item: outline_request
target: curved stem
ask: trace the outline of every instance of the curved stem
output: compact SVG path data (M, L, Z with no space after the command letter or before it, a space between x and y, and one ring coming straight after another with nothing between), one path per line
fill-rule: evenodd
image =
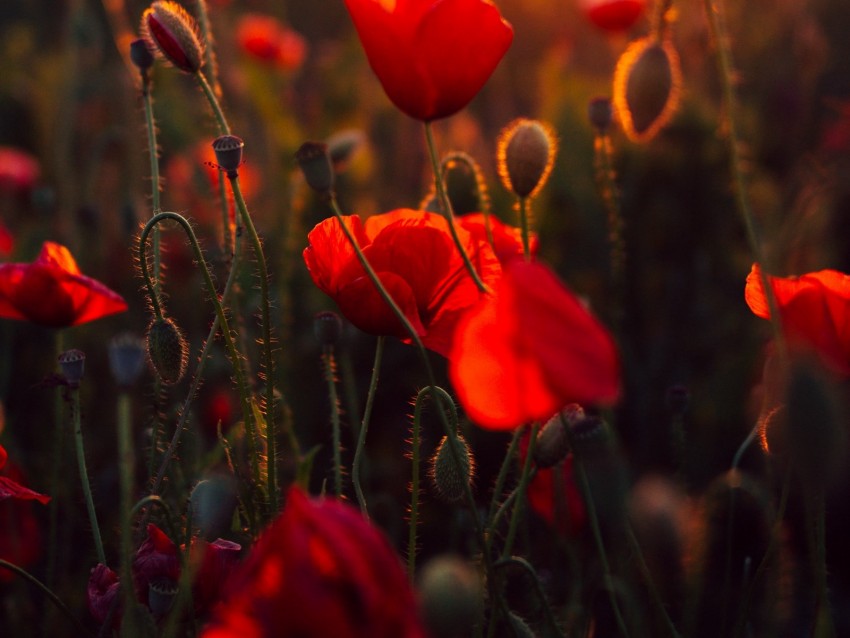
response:
M144 507L155 505L162 509L165 515L171 538L175 536L176 528L174 522L174 517L171 509L162 497L154 494L150 494L137 501L129 511L127 519L132 520Z
M72 417L75 435L76 451L81 481L93 536L99 562L105 565L107 564L101 535L96 513L87 470L85 456L85 451L82 433L81 422L79 387L72 387L70 391L72 402Z
M374 363L363 417L360 428L352 466L352 480L359 505L363 516L368 520L368 512L365 498L360 481L360 471L365 443L377 387L380 367L382 359L385 340L385 336L379 336L377 340Z
M427 145L434 175L437 195L441 203L443 214L447 221L452 238L459 252L468 271L480 292L488 292L488 288L481 279L474 267L457 233L452 206L446 190L430 122L424 122Z
M78 632L89 637L93 635L89 630L85 628L64 603L60 600L56 594L40 581L22 568L1 558L0 561L0 567L4 568L20 576L41 590L45 595L72 623Z
M265 404L266 413L268 466L267 479L270 511L275 514L279 508L279 491L276 472L277 456L276 446L277 440L277 431L275 417L275 397L274 390L275 380L274 363L272 349L270 299L268 286L269 280L267 265L261 242L246 205L239 183L238 175L234 172L228 175L242 222L247 230L258 264L260 284L264 363L266 387ZM299 445L291 427L286 430L296 457L300 456Z
M230 135L231 133L229 125L214 91L210 85L203 72L199 71L194 75L211 108L219 129L220 135Z
M510 556L498 560L494 565L494 569L500 569L512 565L521 567L531 577L534 584L535 591L542 605L546 619L550 626L556 636L563 636L563 634L546 596L542 585L535 569L528 561L521 557L515 556Z

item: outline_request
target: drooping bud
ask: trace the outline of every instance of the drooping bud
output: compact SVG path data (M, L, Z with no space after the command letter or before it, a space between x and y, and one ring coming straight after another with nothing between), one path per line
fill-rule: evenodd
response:
M604 134L608 132L613 122L613 106L609 97L597 97L590 100L588 107L588 118L591 124L599 134Z
M300 167L309 186L319 194L325 196L330 196L334 188L334 173L327 144L320 142L307 141L300 146L295 155Z
M62 353L58 358L58 360L62 373L70 387L74 388L78 387L84 375L85 353L77 349L72 349Z
M549 125L540 121L521 118L515 120L501 131L497 144L497 155L498 173L505 188L512 191L520 198L533 197L545 184L552 169L557 149L557 141L554 133Z
M323 311L315 314L313 325L315 337L321 346L335 346L339 341L342 329L342 322L338 314L331 311Z
M452 152L444 157L442 161L442 169L447 192L454 214L459 215L476 212L489 212L490 206L486 183L477 162L468 154L460 152Z
M535 464L542 469L550 468L565 459L570 450L570 444L568 428L580 420L584 419L585 415L583 408L577 404L570 404L548 420L538 434L534 454Z
M199 528L201 537L207 540L212 540L220 537L225 534L230 527L237 504L236 486L231 476L227 475L217 475L197 483L190 496L190 500L192 515L192 523Z
M144 341L131 333L124 333L112 339L109 348L109 358L111 371L118 385L125 388L133 385L140 375L144 367L145 357Z
M678 107L681 82L681 71L679 57L669 39L661 41L648 37L634 41L619 58L615 71L613 84L614 104L626 135L635 142L646 142L653 138L661 128L667 124Z
M446 555L436 557L425 565L419 575L418 588L420 595L422 617L431 635L447 638L460 638L471 635L479 615L483 596L483 584L480 574L466 561L460 557Z
M217 138L213 141L212 146L216 157L216 161L219 169L225 172L229 179L236 177L238 169L242 162L244 143L242 139L234 135L225 135Z
M157 0L142 14L141 31L143 35L165 59L182 71L193 74L200 70L204 59L204 47L196 22L181 5L170 0Z
M188 361L188 345L182 332L173 320L169 318L153 319L149 326L147 336L147 345L148 357L154 371L165 385L170 385L179 382L185 373Z
M470 484L475 470L475 462L468 444L463 436L458 433L457 437L459 460L455 460L448 437L444 436L439 444L431 461L430 476L436 495L445 502L452 504L460 502L464 497L466 486Z
M139 38L130 43L130 58L133 63L140 71L145 72L154 64L154 56L147 40L143 38Z

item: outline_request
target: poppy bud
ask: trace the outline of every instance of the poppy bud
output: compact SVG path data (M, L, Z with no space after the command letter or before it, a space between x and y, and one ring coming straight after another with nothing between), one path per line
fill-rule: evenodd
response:
M169 385L179 382L185 373L188 361L188 345L182 332L171 318L159 318L152 321L148 329L147 338L147 347L149 360L155 372L164 384Z
M109 348L109 358L111 371L118 385L122 387L130 387L135 383L141 373L144 366L144 345L142 340L130 333L124 333L111 340Z
M422 617L431 635L449 638L458 638L471 635L480 611L483 594L483 587L479 573L462 558L447 555L436 557L424 566L419 576L418 588L420 595Z
M66 380L69 386L74 388L78 387L83 377L84 372L85 354L82 350L72 349L62 353L58 358L58 360L62 373Z
M453 152L444 157L442 161L442 169L447 192L454 214L459 215L476 212L489 212L490 207L487 188L480 169L476 161L466 153L458 152Z
M170 611L175 601L178 591L178 587L177 583L167 578L157 578L150 581L148 587L148 604L152 614L156 618L162 618Z
M604 134L609 130L613 121L613 107L611 101L608 97L598 97L593 99L589 102L588 109L588 118L591 124L599 134Z
M131 42L130 47L130 58L134 65L142 72L146 71L153 65L154 57L147 40L140 38Z
M431 461L430 475L436 495L445 502L451 504L460 502L464 497L466 486L470 484L475 471L475 462L468 444L463 436L458 433L457 437L459 457L458 462L455 461L448 438L444 435Z
M570 450L568 427L585 417L583 408L577 404L571 404L550 418L540 431L538 435L534 452L534 460L537 466L542 469L550 468L565 459Z
M681 72L679 58L669 39L658 41L648 37L634 41L621 56L616 66L613 85L614 103L624 130L629 138L636 142L645 142L653 138L661 128L667 124L678 106L681 81Z
M190 500L192 515L192 523L199 528L201 537L207 540L215 539L221 536L229 529L237 503L236 487L231 477L226 475L219 475L199 481L190 494Z
M314 321L313 326L316 339L322 346L335 346L339 341L342 329L342 322L340 318L336 313L329 311L318 312L314 317Z
M580 455L591 454L606 450L611 442L607 424L600 418L596 416L588 416L584 418L577 419L570 424L570 431L571 445Z
M498 172L505 188L512 191L520 198L531 197L543 187L551 171L557 150L557 143L554 133L548 124L535 120L520 118L515 120L501 131L497 144L497 154Z
M331 195L334 188L334 174L327 144L319 142L312 142L308 141L301 145L295 155L300 167L309 186L318 193L325 196Z
M218 168L226 173L229 178L236 177L238 169L242 162L244 143L242 139L233 135L225 135L219 137L213 141L212 146L215 153Z
M170 0L157 0L142 14L141 31L144 36L159 52L165 59L182 71L193 74L199 71L203 63L204 46L195 21L181 5Z

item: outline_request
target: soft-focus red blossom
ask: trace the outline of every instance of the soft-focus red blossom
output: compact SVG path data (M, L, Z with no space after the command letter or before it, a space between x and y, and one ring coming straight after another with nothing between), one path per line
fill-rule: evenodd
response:
M471 420L483 427L494 429L510 429L528 422L546 419L566 404L573 402L588 404L614 402L619 394L619 363L614 341L607 331L549 269L540 263L513 259L504 266L503 275L492 296L484 298L462 318L457 328L449 359L449 374L460 401Z
M350 506L331 499L312 500L296 488L289 492L286 508L262 535L244 564L234 577L228 598L217 608L212 622L202 634L202 638L255 638L285 635L306 638L424 638L424 632L418 620L414 595L399 559L383 535Z
M98 281L81 274L75 261L66 247L53 242L45 242L36 260L31 263L12 263L0 264L0 317L28 321L48 327L59 328L78 325L126 310L127 305L123 298Z
M495 5L486 0L345 0L371 66L391 101L402 111L417 120L430 121L446 117L466 106L486 82L512 42L514 30L501 16Z
M33 156L26 152L16 148L0 146L0 192L19 192L31 189L35 184L40 175L40 167L38 162Z
M27 567L37 560L42 550L42 536L39 523L34 513L34 500L44 504L49 501L50 497L39 494L23 486L24 479L23 472L11 462L7 462L7 454L4 448L0 445L0 558L22 567ZM7 582L15 577L11 571L0 568L0 583Z
M615 32L628 30L642 17L645 7L645 0L581 0L580 5L587 19L599 29Z
M275 66L283 70L294 70L300 67L304 59L306 51L306 44L304 38L298 33L284 25L274 17L260 14L249 13L243 15L238 21L236 28L236 37L238 45L247 54L261 62Z
M14 240L9 230L0 221L0 258L8 257L12 252L14 248Z
M571 452L564 460L550 468L539 468L529 483L526 492L530 508L560 534L572 536L578 534L586 523L586 512L584 502L573 472L573 456ZM529 445L530 430L520 439L520 460L524 463Z
M507 225L494 215L489 215L486 223L484 213L470 213L456 218L457 223L471 234L474 239L489 243L486 224L488 223L493 242L492 247L500 263L504 264L511 259L524 256L522 240L521 229ZM530 252L532 256L536 255L539 244L537 234L531 232L529 238Z
M167 580L176 584L179 580L180 574L180 558L178 548L168 536L154 524L148 524L147 529L148 537L139 548L133 560L132 566L134 586L138 600L148 606L149 598L149 583L159 580Z
M444 355L448 352L456 324L463 312L478 301L480 294L452 240L446 220L437 214L406 209L370 217L363 223L358 216L345 216L345 223L355 236L366 257L393 299L416 330L426 347ZM352 324L370 334L395 336L409 343L406 330L380 295L358 260L337 219L329 218L316 226L308 235L309 246L303 251L304 260L316 285L337 302L341 311ZM501 269L494 253L485 242L476 240L461 227L458 233L469 257L485 284L491 285L498 280Z
M195 539L191 545L190 560L196 568L192 591L193 595L193 602L196 613L203 614L210 610L220 601L233 574L238 567L242 546L234 542L221 539L217 539L211 543L201 539Z
M794 349L814 350L826 366L837 373L845 376L850 375L850 276L834 270L823 270L794 277L783 278L770 276L769 280L775 295L783 330L789 346ZM768 320L771 312L762 285L759 265L754 263L746 281L745 299L753 313Z

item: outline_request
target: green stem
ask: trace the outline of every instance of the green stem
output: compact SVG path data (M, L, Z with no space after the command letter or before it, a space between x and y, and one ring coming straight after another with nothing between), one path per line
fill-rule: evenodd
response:
M54 585L58 555L58 533L59 509L62 499L59 495L60 491L60 470L64 456L62 452L65 429L63 391L61 387L56 387L54 397L54 430L52 456L52 462L50 472L50 493L53 497L49 505L48 559L46 580L49 586ZM58 329L54 333L54 366L58 358L64 351L63 331Z
M494 568L499 569L512 565L521 567L531 578L534 584L535 590L543 608L546 619L554 635L560 637L564 635L559 625L547 598L545 592L535 569L528 561L521 557L515 556L509 556L501 559L494 564Z
M275 401L274 384L275 378L272 345L270 299L268 286L269 278L266 260L262 245L242 194L237 173L233 172L228 175L242 222L247 231L258 264L261 296L261 313L266 393L265 402L266 413L268 468L267 479L271 513L276 514L279 508L279 491L276 468L277 462L277 430L275 416ZM300 448L293 430L290 426L286 431L296 458L300 457Z
M213 89L210 85L203 72L199 71L194 75L212 110L218 126L220 135L230 135L231 133L229 125L222 109Z
M520 492L518 484L509 494L498 508L490 519L488 539L492 539L494 533L501 521L505 516L508 510L512 507ZM529 481L533 479L537 472L537 467L533 465L529 477Z
M171 509L162 497L154 494L150 494L137 501L129 511L127 519L132 520L143 508L155 505L162 509L165 516L169 534L173 538L176 534L176 529L174 516ZM141 527L145 527L144 523Z
M85 460L85 451L82 433L80 406L80 396L79 387L71 387L70 391L72 402L72 419L74 427L77 457L81 481L98 558L98 563L107 564L100 531L98 523Z
M225 177L224 171L218 171L219 189L219 195L222 215L223 241L224 253L228 258L232 258L235 249L234 245L234 241L231 235L230 207L227 195Z
M81 624L66 605L44 584L24 569L3 559L0 559L0 567L4 568L20 576L42 591L45 595L71 622L79 634L87 636L92 636L93 634Z
M813 638L834 638L835 630L828 597L825 534L825 495L823 486L811 486L809 491L811 492L809 507L810 524L812 525L814 546L812 550L814 558L814 571L816 594L815 619L813 634Z
M209 22L206 0L196 0L196 4L197 10L196 14L199 27L201 32L202 40L205 44L204 49L204 56L205 60L204 65L207 69L212 81L212 88L215 93L219 93L219 87L213 47L213 40Z
M153 113L152 98L150 92L151 81L146 71L141 72L142 80L142 95L144 104L145 120L147 134L151 176L152 213L155 215L161 212L160 193L160 183L157 139L155 121ZM153 261L153 277L158 291L161 277L161 264L160 233L158 227L154 232L152 241Z
M509 470L522 435L522 428L515 429L505 456L499 470L495 483L488 517L490 533L488 536L492 534L494 526L494 516L497 511Z
M435 180L436 191L441 204L443 214L446 219L453 240L460 254L467 269L480 292L488 292L488 288L481 279L474 267L457 233L452 206L446 190L430 122L424 122L426 140Z
M521 512L524 506L525 496L531 473L534 450L536 446L539 424L535 423L531 428L529 443L525 461L522 470L519 483L516 490L517 491L516 502L513 509L505 542L502 553L502 559L508 558L512 553L513 545L516 535Z
M432 388L428 386L419 391L416 398L414 410L413 424L411 436L411 493L407 564L408 576L412 584L414 580L417 546L418 512L419 508L420 480L420 440L421 420L425 397Z
M330 411L332 430L333 462L334 474L334 492L337 499L342 499L342 477L340 409L336 385L336 365L334 357L333 346L327 345L323 349L322 357L330 404Z
M359 505L363 515L368 521L369 517L365 498L360 481L360 471L365 444L378 382L379 372L382 359L385 340L385 336L379 336L377 340L374 363L364 412L359 433L352 466L352 480Z
M118 395L116 422L117 420L118 455L120 475L120 530L121 546L120 565L121 583L132 583L132 522L130 518L133 478L134 472L134 457L131 438L131 401L130 396L125 390ZM121 587L124 609L130 609L134 603L135 597L130 587ZM136 635L136 626L130 626L130 635ZM128 619L131 623L135 616L131 614Z
M528 206L529 206L530 198L526 197L519 197L517 202L519 214L521 234L523 249L523 254L526 261L529 261L531 257L530 246L529 213Z

